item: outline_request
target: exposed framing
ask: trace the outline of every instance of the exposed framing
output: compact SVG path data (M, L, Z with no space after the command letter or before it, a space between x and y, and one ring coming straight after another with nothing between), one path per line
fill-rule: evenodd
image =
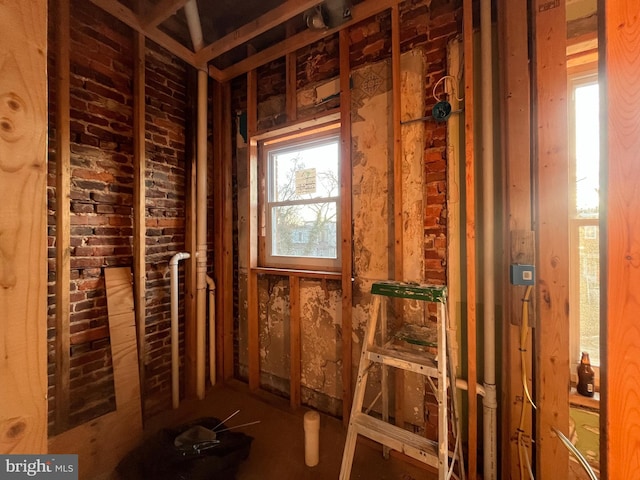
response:
M476 299L477 290L476 285L476 233L475 224L476 220L475 187L475 148L474 141L475 121L474 80L475 70L474 61L473 10L472 0L463 0L463 32L465 108L465 183L466 201L465 205L466 259L466 281L467 351L468 409L468 450L469 480L475 480L477 473L477 368Z
M55 432L61 432L67 429L70 403L70 229L70 60L70 9L69 0L57 0L58 18L56 61L56 72L57 78L56 97L56 284L55 288L56 322L55 353L56 357L55 386Z
M568 183L567 150L566 24L565 5L561 2L552 5L542 0L533 3L534 52L533 56L535 125L536 130L534 165L537 236L536 240L537 274L536 296L539 300L538 328L535 328L537 413L536 418L536 472L542 478L566 478L568 474L568 450L562 445L552 428L567 432L569 425L569 402L567 386L569 382L569 354L567 346L569 342L568 298L569 262L568 229L568 198L553 193L566 191Z
M640 59L636 53L640 47L640 36L637 27L637 4L631 0L607 1L600 0L598 4L601 13L600 50L601 119L601 173L605 211L601 212L601 247L604 275L601 284L604 302L601 307L601 347L603 351L603 393L601 407L601 478L619 479L632 478L640 472L640 458L637 454L637 447L640 442L638 402L640 379L640 333L637 319L640 278L638 258L638 245L640 241L640 225L638 221L638 206L640 202L640 192L637 187L640 182L640 136L638 132L640 105Z
M145 180L146 175L145 128L145 37L139 33L135 33L134 84L133 104L134 110L133 130L134 152L134 205L133 210L134 222L133 259L133 280L135 317L137 328L138 359L140 384L144 386L145 376L144 366L146 343L145 333L146 321L146 300L145 296L146 288L146 194ZM141 406L144 412L144 401Z
M522 28L528 21L527 3L502 0L499 6L499 38L501 77L501 102L503 112L501 126L503 134L503 178L507 178L504 195L505 200L504 239L509 239L509 256L511 263L525 263L534 264L534 238L531 215L532 209L530 109L530 83L528 49L528 28ZM506 306L502 340L504 346L502 368L503 387L501 397L501 406L503 410L502 443L503 460L501 466L502 478L519 478L520 472L517 431L520 426L520 417L524 399L521 377L513 373L520 371L521 361L519 324L525 287L511 286L507 275L503 273L504 296ZM534 434L531 407L526 406L523 439L528 444L526 452L531 459L531 440ZM533 334L529 331L527 343L528 379L531 375Z

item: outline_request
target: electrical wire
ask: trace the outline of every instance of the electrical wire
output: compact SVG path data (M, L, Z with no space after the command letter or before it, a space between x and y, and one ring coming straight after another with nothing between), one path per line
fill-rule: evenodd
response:
M445 75L439 79L435 84L432 91L432 95L437 102L441 101L440 97L436 94L436 90L440 83L448 79L451 81L451 86L452 94L455 94L456 101L460 102L464 100L464 97L460 98L457 94L457 87L456 83L458 80L457 78L451 75ZM448 93L445 85L444 92Z
M523 396L519 426L517 432L518 455L520 468L520 474L521 480L524 480L526 475L525 466L528 466L530 480L534 479L528 456L528 452L524 451L523 435L525 426L526 414L524 397L526 397L535 410L536 408L528 389L526 355L526 349L529 326L528 322L530 294L532 290L532 286L528 285L522 300L522 314L520 332L521 375L523 390ZM526 456L526 465L522 458Z

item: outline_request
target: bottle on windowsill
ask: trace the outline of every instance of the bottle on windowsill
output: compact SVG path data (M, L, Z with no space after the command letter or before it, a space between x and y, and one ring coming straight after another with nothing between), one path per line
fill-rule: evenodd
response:
M593 397L595 392L594 381L595 375L590 363L589 354L583 351L580 363L577 368L578 380L577 386L576 388L578 393L584 396Z

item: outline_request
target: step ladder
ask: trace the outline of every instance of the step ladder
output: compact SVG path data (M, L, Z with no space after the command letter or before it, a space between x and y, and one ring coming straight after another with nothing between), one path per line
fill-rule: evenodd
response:
M355 451L357 436L361 435L383 445L383 452L387 458L389 448L401 452L436 469L440 480L447 480L452 462L457 458L463 466L461 449L455 448L453 460L449 462L449 439L447 389L451 389L451 398L454 410L454 428L459 432L455 399L455 380L451 378L453 368L447 363L448 351L446 313L446 287L389 281L373 283L371 290L373 301L371 315L365 330L365 334L340 472L340 480L349 480ZM426 382L434 392L438 405L438 441L436 442L389 423L388 368L414 372L425 376ZM409 299L437 304L437 322L435 328L405 324L391 339L387 339L387 304L388 298ZM382 419L371 416L362 409L370 368L376 364L381 364L381 391L376 398L382 397ZM375 343L379 319L380 320L379 343ZM429 353L428 349L437 349L437 353ZM463 479L465 468L460 468Z

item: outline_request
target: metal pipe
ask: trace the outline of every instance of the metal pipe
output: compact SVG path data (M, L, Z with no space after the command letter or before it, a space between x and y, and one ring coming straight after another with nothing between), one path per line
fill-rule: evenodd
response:
M178 288L179 284L178 271L178 265L181 260L190 258L190 254L186 252L180 252L172 256L169 262L170 270L171 314L171 360L172 382L172 406L174 409L178 408L180 400L179 397L179 336L178 313Z
M484 454L484 480L493 480L497 479L497 405L495 353L496 349L495 314L494 219L496 215L494 209L494 163L493 86L491 0L481 0L480 13L481 66L482 124L482 188L483 276L485 280L483 284L484 364L484 380L485 394L483 401L484 434L483 438Z
M206 278L209 294L209 376L212 387L216 382L216 347L215 306L215 298L216 286L214 281L211 277L207 275Z

